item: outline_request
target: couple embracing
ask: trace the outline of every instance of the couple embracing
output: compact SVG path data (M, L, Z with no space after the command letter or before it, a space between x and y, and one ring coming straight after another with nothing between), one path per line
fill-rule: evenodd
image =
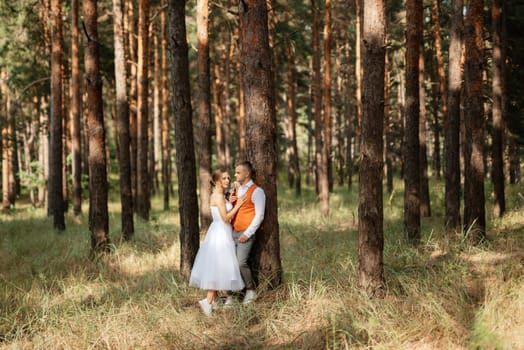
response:
M255 233L264 219L265 203L266 199L264 191L253 182L254 172L252 164L248 161L244 161L237 164L235 168L235 189L226 200L230 184L230 177L226 170L216 170L212 176L213 191L210 200L210 207L213 220L207 231L206 236L196 256L189 282L190 285L207 290L207 297L198 302L204 314L210 316L214 307L218 307L218 298L217 291L237 291L245 289L243 303L249 303L255 299L255 288L250 267L248 265L248 260L255 237ZM229 295L226 300L225 305L234 304L233 295Z

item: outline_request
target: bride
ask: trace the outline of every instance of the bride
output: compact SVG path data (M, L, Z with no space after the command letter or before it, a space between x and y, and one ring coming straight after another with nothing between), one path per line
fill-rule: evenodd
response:
M195 259L189 282L190 286L196 287L207 290L207 297L198 302L202 310L208 317L212 314L213 304L218 298L217 290L227 290L232 291L241 290L244 286L235 252L235 246L231 235L232 229L230 222L238 210L246 200L246 196L238 198L235 206L225 200L225 193L230 187L230 176L225 170L216 170L212 175L212 181L213 191L210 200L210 207L213 220L200 247Z

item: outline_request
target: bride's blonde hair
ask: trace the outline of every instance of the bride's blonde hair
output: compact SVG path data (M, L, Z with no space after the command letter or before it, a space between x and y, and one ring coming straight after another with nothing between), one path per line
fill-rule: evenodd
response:
M226 170L221 168L216 170L212 173L212 179L210 182L213 188L214 186L215 188L217 181L219 181L221 178L222 174L226 172Z

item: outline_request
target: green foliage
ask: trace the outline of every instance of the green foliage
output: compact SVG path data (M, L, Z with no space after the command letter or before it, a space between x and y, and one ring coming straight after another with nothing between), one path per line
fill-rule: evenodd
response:
M21 185L30 190L36 190L41 187L45 186L46 182L44 175L44 171L43 166L40 162L36 161L30 162L30 171L20 171L19 175L20 177Z

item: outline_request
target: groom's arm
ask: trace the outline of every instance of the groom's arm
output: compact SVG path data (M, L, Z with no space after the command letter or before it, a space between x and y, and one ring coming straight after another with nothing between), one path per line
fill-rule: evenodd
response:
M255 208L255 216L251 223L248 227L243 234L249 238L254 235L256 231L260 226L264 218L266 198L264 191L258 186L252 193L252 200L254 204Z

